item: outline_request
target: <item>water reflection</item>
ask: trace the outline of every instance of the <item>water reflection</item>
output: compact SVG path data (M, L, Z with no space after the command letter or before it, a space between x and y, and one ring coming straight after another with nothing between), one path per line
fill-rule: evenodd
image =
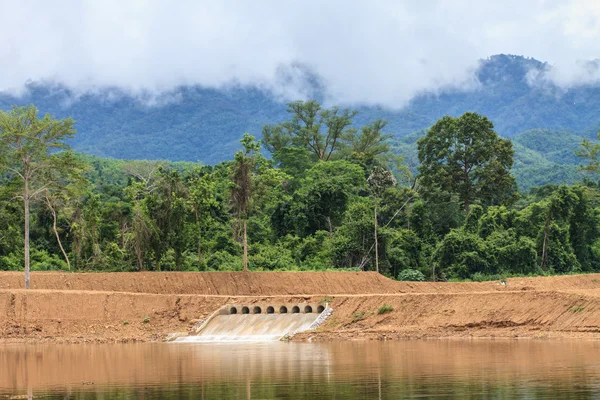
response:
M33 394L36 398L117 398L121 399L140 398L269 399L388 399L430 397L516 399L526 398L535 399L549 398L583 399L600 398L600 341L402 341L395 342L292 343L250 344L168 344L108 345L8 345L0 347L0 396Z

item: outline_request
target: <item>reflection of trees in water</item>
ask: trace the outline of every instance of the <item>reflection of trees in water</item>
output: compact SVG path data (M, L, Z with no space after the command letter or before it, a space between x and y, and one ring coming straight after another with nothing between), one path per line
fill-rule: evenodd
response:
M573 385L573 381L548 379L528 380L520 380L510 383L481 379L475 375L471 380L435 379L427 379L410 381L387 379L383 373L380 383L376 375L367 376L361 381L341 381L327 382L323 380L314 380L290 382L258 381L226 381L190 384L172 384L157 386L109 387L79 388L68 392L64 390L48 391L34 391L32 396L48 399L90 399L94 398L117 399L265 399L311 400L348 399L379 399L426 398L432 397L470 399L492 398L513 399L545 399L554 398L577 399L593 399L598 394L592 381L589 386Z
M563 398L591 398L600 379L600 370L595 367L600 354L600 344L592 342L442 341L405 341L401 342L355 342L312 344L302 343L194 345L165 344L105 346L19 346L0 348L0 394L25 394L30 386L35 397L51 394L50 398L150 398L313 399L400 398L437 395L458 398L555 398L559 392ZM95 383L84 386L83 381ZM52 392L45 388L58 388Z

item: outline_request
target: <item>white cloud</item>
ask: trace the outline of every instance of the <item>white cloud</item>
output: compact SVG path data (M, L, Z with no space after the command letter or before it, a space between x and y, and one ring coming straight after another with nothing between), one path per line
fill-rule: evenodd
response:
M273 91L278 96L295 97L308 95L303 72L297 65L307 65L321 77L331 101L342 103L361 103L400 107L416 94L451 86L463 87L471 84L478 59L497 53L524 54L556 65L551 74L544 77L563 86L600 81L600 75L580 60L596 59L600 53L600 3L596 0L494 0L476 2L469 0L303 0L208 1L192 0L95 0L18 1L0 0L0 88L20 90L26 80L48 80L64 84L80 92L105 87L117 87L137 94L164 93L186 83L220 88L232 84L253 85Z

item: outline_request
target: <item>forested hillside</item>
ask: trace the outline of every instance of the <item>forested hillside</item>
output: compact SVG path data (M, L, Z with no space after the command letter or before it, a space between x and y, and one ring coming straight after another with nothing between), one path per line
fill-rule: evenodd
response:
M228 160L212 166L189 162L125 161L71 153L63 143L74 134L71 119L37 118L34 106L0 113L0 166L3 170L0 194L0 270L22 270L24 264L35 270L57 269L127 271L138 270L228 271L233 270L312 270L345 269L376 271L401 280L499 279L504 276L600 271L600 189L595 175L574 185L547 185L524 192L517 189L513 165L533 160L537 165L547 164L547 174L558 173L553 157L570 158L569 168L576 172L578 162L589 165L592 174L600 172L600 143L589 142L589 157L578 160L568 154L574 135L565 140L565 132L529 131L511 140L498 136L490 119L470 111L458 117L442 117L423 135L411 135L403 145L412 146L421 167L413 174L393 155L384 120L374 120L356 129L355 112L324 107L314 101L292 103L282 123L265 126L262 142L247 134L240 141L241 150ZM525 149L516 157L515 146Z
M7 109L14 105L34 104L43 112L49 112L59 118L74 117L78 134L71 142L75 150L99 156L129 159L159 159L195 161L212 164L229 159L240 146L239 141L245 131L259 137L264 124L279 122L286 118L286 100L274 98L270 93L253 88L235 86L219 90L196 87L182 87L173 93L152 97L134 98L116 89L105 89L77 96L65 87L29 83L27 94L19 98L0 93L0 108ZM565 91L547 83L532 83L528 81L529 71L543 71L551 67L537 60L514 56L498 55L482 61L476 75L478 85L463 91L454 89L432 94L424 93L399 111L375 107L357 107L359 114L353 119L357 127L379 118L388 120L386 131L398 139L428 127L445 114L457 116L467 111L474 111L487 116L494 122L496 130L501 136L512 137L526 130L545 129L574 132L578 135L595 136L600 120L600 87L582 86ZM553 155L536 167L546 175L557 174L551 181L560 182L563 175L568 182L574 172L568 167L560 167L561 172L556 171L555 164L571 164L572 158L569 148L561 147L552 150ZM528 149L541 153L524 142L517 145L519 159L515 167L525 166L535 161L536 154L526 155ZM534 176L538 173L525 167L522 172L515 172L520 182L527 186L543 183ZM578 138L567 132L564 140L569 142L568 147L578 143ZM547 143L559 146L562 142L555 138ZM315 84L316 99L323 98Z

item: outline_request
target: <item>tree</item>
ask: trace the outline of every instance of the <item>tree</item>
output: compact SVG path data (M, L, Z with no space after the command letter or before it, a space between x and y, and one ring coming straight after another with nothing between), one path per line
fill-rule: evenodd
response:
M391 172L380 167L375 167L367 180L367 183L372 193L374 205L374 224L375 256L376 272L379 273L379 264L378 241L377 228L378 230L377 207L379 202L385 190L397 184L396 180Z
M149 218L146 203L146 197L148 194L149 180L138 180L129 182L129 185L124 190L127 197L127 201L131 204L131 225L123 234L123 239L127 247L132 249L135 254L138 270L144 270L144 265L145 253L149 248L153 237L157 234L157 230L153 221Z
M301 186L294 195L294 200L286 213L288 219L293 219L296 232L302 234L312 234L319 230L328 230L332 236L335 226L339 225L353 195L365 188L364 170L358 165L342 160L318 163L308 170L305 178L301 181Z
M218 204L214 196L215 188L215 184L210 174L205 174L200 177L195 178L191 181L190 190L189 202L194 214L196 224L196 228L198 237L197 242L197 258L199 266L203 265L201 248L202 240L203 227L206 227L210 214L210 210L218 205Z
M58 215L60 211L66 212L72 216L76 208L73 203L79 202L82 194L88 181L83 177L83 173L86 169L85 165L79 160L69 151L63 155L65 159L69 158L68 164L72 167L67 171L49 170L46 179L48 183L44 193L44 198L46 206L50 211L53 218L52 229L62 254L67 264L68 269L71 270L71 265L70 260L60 238L58 230Z
M600 173L600 143L593 143L588 140L584 138L581 143L579 149L575 150L575 154L583 159L587 163L580 166L580 170L596 174ZM600 139L600 131L598 134L598 139Z
M554 235L562 235L569 231L560 227L555 222L565 222L569 220L577 202L578 198L576 194L566 186L561 186L548 200L542 239L541 268L544 269L548 267L550 263L549 250L555 250L556 247L567 246L565 239L558 242L562 246L550 246L549 240ZM563 257L553 257L553 260L565 258Z
M181 268L181 258L185 244L184 225L185 211L188 194L188 190L183 181L178 171L159 167L158 176L153 191L146 197L145 202L146 207L156 229L156 234L151 236L154 253L156 269L160 271L162 259L164 255L169 248L173 249L175 256L175 262L177 270Z
M506 203L513 199L516 190L514 177L509 173L513 163L514 150L510 141L499 137L493 129L493 123L485 117L470 111L457 118L445 116L430 128L425 137L418 141L418 156L421 163L420 170L420 184L426 189L432 191L437 189L457 194L467 214L473 202L478 201L491 205L497 205Z
M384 164L393 155L390 151L390 145L388 140L394 136L390 134L384 134L383 131L387 125L387 121L378 119L360 128L360 134L355 130L350 130L345 140L345 145L344 152L349 153L347 157L352 159L359 160L366 166L371 166L381 159L379 164Z
M260 143L255 141L256 138L246 133L241 141L244 149L239 151L235 155L232 170L232 174L233 186L231 190L231 201L238 219L242 223L243 231L243 271L248 272L248 252L247 229L247 221L249 206L252 194L253 184L253 172L256 162L256 155L260 150Z
M65 140L74 136L73 119L56 120L48 114L41 118L38 117L38 109L31 105L24 107L14 107L10 112L0 111L0 167L6 171L8 179L16 180L18 184L18 193L17 197L23 200L24 210L24 254L25 288L30 288L30 204L40 197L52 183L52 179L58 176L66 175L76 168L73 164L74 158L63 150L69 150Z
M343 142L345 135L350 135L353 131L351 127L353 118L358 112L346 109L342 111L336 107L326 110L315 100L291 102L288 106L288 112L292 114L292 119L277 125L271 126L267 125L263 129L263 141L266 149L272 153L277 159L277 153L287 147L303 148L309 151L315 161L329 161L334 153L343 147Z

